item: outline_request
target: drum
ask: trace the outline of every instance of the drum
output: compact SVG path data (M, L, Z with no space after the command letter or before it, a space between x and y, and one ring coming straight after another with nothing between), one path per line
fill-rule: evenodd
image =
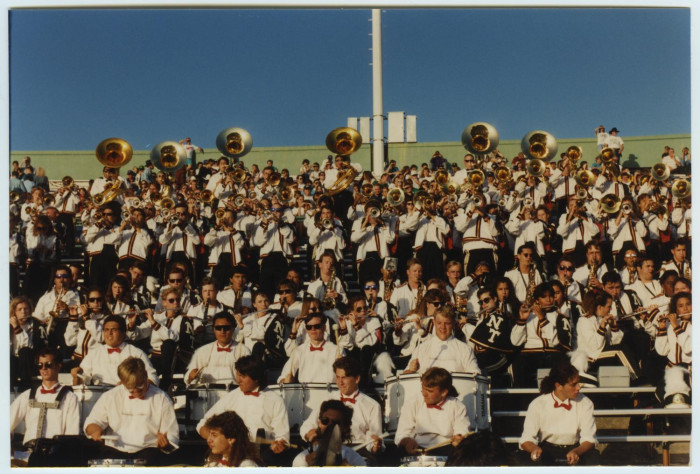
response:
M142 459L93 459L88 461L89 467L143 467L146 465L146 461Z
M270 390L277 391L283 399L288 413L289 423L291 433L299 433L299 429L301 425L310 415L313 409L320 408L321 403L331 398L331 394L338 389L335 384L312 383L305 383L303 384L290 384L272 385L267 388Z
M488 377L463 373L452 373L453 385L458 393L458 398L466 405L468 413L473 417L478 430L490 429L489 384ZM396 432L399 416L405 400L414 396L421 396L420 374L409 374L387 378L385 385L385 423L389 432Z
M97 385L95 386L80 385L72 387L74 394L78 397L81 413L81 426L83 426L86 419L89 415L97 401L103 393L113 388L111 385Z
M237 386L228 386L220 384L213 384L208 387L189 389L186 392L186 398L189 416L185 417L191 422L197 423L204 418L206 412L226 394Z
M447 456L435 456L421 455L419 456L415 456L405 457L401 458L401 462L400 467L440 467L445 466L447 460Z

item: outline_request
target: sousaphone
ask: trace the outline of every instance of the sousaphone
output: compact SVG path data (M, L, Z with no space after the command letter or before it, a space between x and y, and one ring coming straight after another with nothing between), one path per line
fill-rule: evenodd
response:
M498 132L491 124L484 122L476 122L466 127L462 134L462 144L468 151L476 155L486 155L497 148L499 141Z
M133 150L130 144L125 140L113 137L102 140L96 147L96 155L99 162L104 166L114 168L120 168L129 162L133 155Z
M349 156L360 148L362 144L362 137L358 131L350 127L341 127L333 130L326 136L326 146L332 152L344 158ZM326 195L333 196L347 189L353 182L356 178L358 173L350 164L346 162L345 166L338 171L338 176L334 184L324 191Z
M548 161L555 156L557 151L557 143L555 138L550 134L541 130L537 130L528 133L523 138L521 142L521 149L526 156L544 161Z
M163 141L154 146L151 151L150 158L155 167L164 172L173 173L182 167L186 164L187 154L184 146L177 142L173 141Z
M249 132L244 129L236 127L232 127L223 130L219 133L216 139L216 144L217 148L222 154L235 160L236 160L248 153L252 148L253 144L252 137Z

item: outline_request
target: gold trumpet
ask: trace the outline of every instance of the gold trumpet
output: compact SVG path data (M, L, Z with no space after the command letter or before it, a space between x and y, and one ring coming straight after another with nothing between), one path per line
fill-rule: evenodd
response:
M365 205L365 211L369 217L376 219L381 215L381 206L378 200L369 200Z
M511 170L506 167L501 166L496 169L494 173L494 177L499 184L504 184L508 182L512 179L512 174Z
M161 208L162 209L166 209L171 210L175 205L175 201L171 198L167 197L161 199L155 203L156 206Z

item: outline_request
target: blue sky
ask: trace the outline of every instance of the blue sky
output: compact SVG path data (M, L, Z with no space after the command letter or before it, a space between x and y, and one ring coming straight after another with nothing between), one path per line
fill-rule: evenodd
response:
M135 149L148 149L158 142L191 136L195 144L214 148L217 133L233 125L249 130L256 146L322 145L329 130L344 125L348 116L372 116L370 10L308 10L13 10L10 15L10 134L12 150L58 150L93 149L101 139L114 135L127 139ZM458 141L465 126L476 121L490 121L503 139L519 139L531 129L544 129L558 137L588 137L598 124L620 128L622 136L690 133L690 10L677 9L486 9L382 10L384 111L401 111L418 116L418 141Z

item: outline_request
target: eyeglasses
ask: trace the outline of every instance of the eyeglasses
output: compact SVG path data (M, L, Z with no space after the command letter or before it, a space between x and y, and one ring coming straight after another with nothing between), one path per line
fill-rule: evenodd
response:
M493 298L489 297L481 300L479 300L480 305L488 304L491 300Z
M183 281L183 279L169 279L168 281L171 283L178 283Z
M366 311L367 309L367 307L365 306L361 306L363 307L358 307L354 308L354 311L358 311L358 312L362 311Z
M218 326L214 326L214 329L218 331L222 331L227 332L232 330L232 326L230 325L216 325Z
M628 254L630 255L625 255L624 258L635 258L638 256L635 254Z
M57 274L56 273L55 278L63 279L67 279L71 277L67 274Z
M365 288L363 289L368 290L373 290L378 289L378 286L376 285L367 285L363 287Z
M41 370L42 369L51 369L55 367L57 363L53 362L49 362L41 363L41 362L36 364L37 369Z
M321 329L325 326L321 323L317 324L313 324L311 325L309 324L305 325L306 329L309 330L316 330Z
M430 304L434 306L438 307L442 306L443 303L439 301L435 301L433 302L428 302L428 304Z
M289 289L282 289L278 291L280 292L278 293L283 294L289 294L293 293L293 290Z
M92 302L97 302L102 301L102 297L91 297L87 299L89 300L87 301Z
M336 422L336 420L331 419L327 417L320 417L319 420L320 421L322 425L326 426L330 424L332 422Z
M282 212L283 210L283 208L271 208L270 210L274 212Z
M572 271L575 269L571 266L559 266L559 270L564 271Z
M472 163L476 161L471 159L469 160L464 160L466 164L467 163L472 162Z

